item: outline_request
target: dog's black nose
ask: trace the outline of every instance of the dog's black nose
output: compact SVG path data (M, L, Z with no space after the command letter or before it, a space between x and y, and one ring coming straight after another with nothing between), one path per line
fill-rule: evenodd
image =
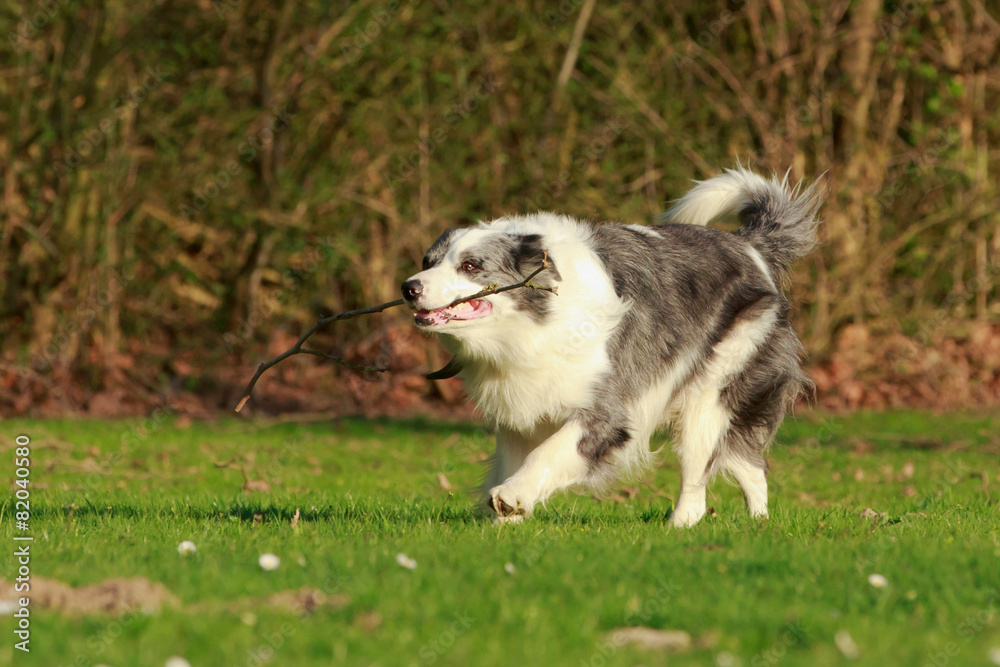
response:
M404 298L411 301L417 298L422 292L422 284L419 280L411 279L406 281L402 285L402 291Z

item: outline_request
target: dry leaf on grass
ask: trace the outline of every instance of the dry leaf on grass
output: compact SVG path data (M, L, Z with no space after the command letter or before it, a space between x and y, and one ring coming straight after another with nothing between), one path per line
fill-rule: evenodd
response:
M450 491L454 488L447 478L444 473L437 473L437 479L442 489L446 491Z
M858 646L847 630L839 630L835 636L835 643L839 651L848 659L855 659L859 657L860 651Z
M354 626L369 634L373 632L382 625L382 617L376 610L359 614L353 621Z
M664 630L641 626L633 626L614 629L609 634L612 640L619 645L629 644L643 649L661 651L683 651L691 648L692 642L690 634L682 630Z

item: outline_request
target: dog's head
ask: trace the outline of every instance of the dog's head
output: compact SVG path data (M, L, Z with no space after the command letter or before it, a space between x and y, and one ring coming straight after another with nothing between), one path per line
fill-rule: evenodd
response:
M415 323L423 329L444 333L460 333L515 314L527 315L537 322L543 321L548 311L548 292L529 289L517 289L453 305L456 300L473 295L491 286L501 287L519 283L541 267L545 253L542 237L536 234L509 234L488 229L448 229L430 248L423 259L423 270L402 283L403 296L414 311ZM549 257L547 267L532 282L546 287L561 278Z

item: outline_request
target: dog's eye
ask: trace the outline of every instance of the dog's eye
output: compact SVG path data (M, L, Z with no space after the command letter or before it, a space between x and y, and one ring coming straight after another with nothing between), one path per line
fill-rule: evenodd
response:
M474 263L470 261L466 261L461 264L461 270L465 272L470 273L477 271L478 267Z

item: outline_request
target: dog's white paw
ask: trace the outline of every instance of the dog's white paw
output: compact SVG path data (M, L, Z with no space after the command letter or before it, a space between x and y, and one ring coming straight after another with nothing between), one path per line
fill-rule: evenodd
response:
M519 522L531 514L536 501L535 498L515 484L507 483L490 488L488 505L496 514L497 521L513 523Z
M678 505L672 514L670 520L672 525L677 528L688 528L693 526L701 520L707 511L704 506L699 507L688 505Z

